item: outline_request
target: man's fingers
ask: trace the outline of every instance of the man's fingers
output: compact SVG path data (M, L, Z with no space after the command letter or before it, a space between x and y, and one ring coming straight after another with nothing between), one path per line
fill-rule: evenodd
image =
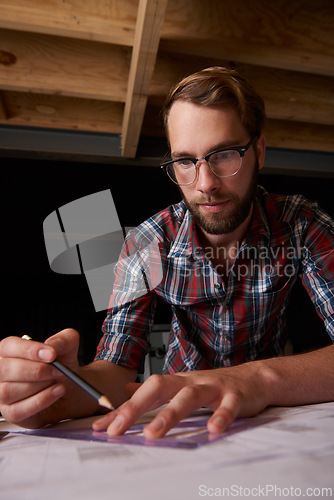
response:
M144 430L144 433L147 438L151 439L160 437L166 434L174 425L187 416L193 411L204 406L210 405L217 396L217 391L215 387L202 384L200 385L188 385L182 388L173 398L165 408L161 410L151 423L146 426Z
M25 420L47 408L65 394L65 387L61 384L55 384L28 398L23 399L12 405L2 405L1 410L4 417L9 421L14 421L18 423Z
M46 345L42 343L33 341L29 341L18 337L7 337L0 342L0 358L17 358L26 359L34 361L45 361L49 362L54 360L56 357L56 352L54 348Z
M185 381L179 377L164 375L151 375L136 391L131 398L115 411L100 419L94 422L93 429L98 430L107 429L110 435L118 435L123 433L136 421L138 417L144 413L159 407L170 400L184 385Z
M68 366L72 366L73 362L77 363L77 353L79 348L79 344L80 338L79 334L76 330L72 329L65 329L50 337L45 341L45 346L54 348L57 354L57 357Z
M0 405L10 405L19 401L26 398L30 397L39 392L51 385L49 381L44 382L30 384L32 383L18 382L13 383L11 382L3 382L0 386Z
M241 397L234 393L227 393L223 398L221 403L210 418L207 424L208 431L214 433L221 433L225 431L239 415L241 409L242 403Z
M207 378L206 383L196 383L188 377L154 375L138 388L129 401L125 403L115 411L96 421L93 425L94 430L107 430L109 435L119 435L125 432L137 419L141 414L166 404L144 429L144 435L149 439L162 437L181 420L187 416L193 411L202 407L206 407L215 411L210 418L207 425L209 432L220 433L227 429L240 413L243 405L243 396L235 391L225 391L217 384L212 384ZM138 386L133 385L133 389Z
M62 373L50 364L41 362L15 358L0 358L0 378L1 382L37 382L49 380L62 377Z
M75 351L79 344L79 335L77 331L73 329L66 329L54 335L46 340L45 343L39 342L32 340L28 340L18 337L5 337L0 343L0 358L16 358L25 359L33 361L38 361L51 362L55 360L58 355L66 356L69 352L72 358L73 356L73 351Z
M94 422L93 427L96 430L107 429L110 435L119 435L126 431L137 419L141 414L168 403L144 429L144 433L147 438L151 439L160 437L164 435L178 422L195 410L203 406L208 406L217 405L216 401L218 397L218 393L215 386L200 384L189 384L188 380L183 377L167 376L152 376L145 383L140 386L129 401L125 403L117 410Z

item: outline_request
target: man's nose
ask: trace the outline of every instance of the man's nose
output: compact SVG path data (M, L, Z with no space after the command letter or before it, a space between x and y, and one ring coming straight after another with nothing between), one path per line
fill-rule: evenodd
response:
M198 174L196 185L196 189L204 193L211 193L217 190L220 186L221 181L219 177L212 171L207 161L202 159L197 162Z

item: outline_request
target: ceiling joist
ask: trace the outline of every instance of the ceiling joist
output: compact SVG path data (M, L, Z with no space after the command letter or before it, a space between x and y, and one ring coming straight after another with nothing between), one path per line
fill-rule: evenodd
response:
M292 51L289 47L268 45L248 42L226 38L222 36L218 44L216 39L202 39L194 38L185 40L181 43L177 40L161 40L160 50L164 52L195 56L212 59L234 61L246 64L301 72L322 75L334 76L333 54L315 53L297 48Z
M129 158L135 157L146 107L149 89L154 68L159 45L161 27L164 19L165 12L167 5L167 0L140 0L139 4L136 29L127 90L127 94L124 112L122 132L122 155Z
M3 57L7 56L8 62L2 66L0 74L0 89L17 91L53 94L111 101L125 101L127 87L126 83L130 65L129 54L125 55L124 49L119 46L104 44L96 42L92 43L85 40L68 39L31 33L22 33L10 30L0 30L1 49Z
M25 32L29 32L95 41L132 47L133 45L136 20L137 0L115 0L108 2L97 0L93 3L88 1L68 0L64 2L55 0L46 2L42 0L1 0L0 5L1 10L0 19L0 27Z
M259 0L246 3L240 0L91 0L0 0L0 125L120 134L123 157L134 158L141 135L160 136L164 133L158 112L170 87L183 76L211 65L226 65L236 68L249 79L264 98L268 117L265 131L269 147L334 152L334 0L296 0L292 2Z

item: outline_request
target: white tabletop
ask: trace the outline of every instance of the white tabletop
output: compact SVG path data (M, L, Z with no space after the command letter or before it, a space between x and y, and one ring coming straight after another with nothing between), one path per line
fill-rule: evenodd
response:
M327 498L334 497L334 402L290 408L270 408L254 419L255 426L227 436L220 440L195 449L177 449L160 447L63 439L10 433L0 441L0 454L1 500L80 500L129 499L150 500L215 498L219 497L232 498ZM0 432L22 430L3 421L0 425ZM88 419L77 421L78 425L87 424Z

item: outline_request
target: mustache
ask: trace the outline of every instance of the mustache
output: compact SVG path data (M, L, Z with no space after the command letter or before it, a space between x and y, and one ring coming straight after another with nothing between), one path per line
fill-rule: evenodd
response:
M217 196L201 197L195 200L192 200L192 203L199 204L205 204L220 203L225 202L230 200L233 201L239 201L239 198L235 193L231 192L232 193L228 193L225 195Z

